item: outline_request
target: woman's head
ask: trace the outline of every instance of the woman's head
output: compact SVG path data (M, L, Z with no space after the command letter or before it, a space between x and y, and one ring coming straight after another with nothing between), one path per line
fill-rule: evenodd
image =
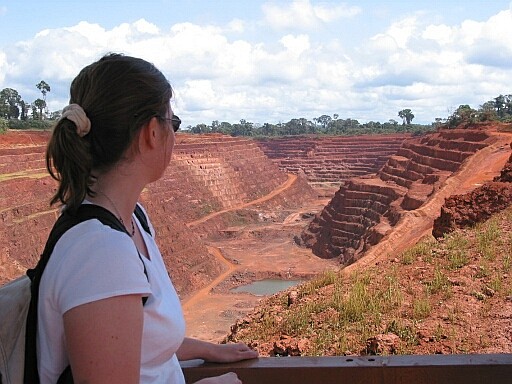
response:
M74 210L88 194L93 181L92 171L103 172L108 170L120 161L143 126L155 116L166 116L169 111L169 102L172 96L172 88L163 74L152 64L141 59L117 54L109 54L83 69L73 81L70 90L70 104L76 104L82 108L90 122L90 130L84 136L72 118L62 118L57 123L48 146L46 157L47 167L51 175L60 182L58 190L50 203L62 202Z

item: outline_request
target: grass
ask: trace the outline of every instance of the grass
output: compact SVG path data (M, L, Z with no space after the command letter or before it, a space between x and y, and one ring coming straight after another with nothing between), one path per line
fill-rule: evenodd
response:
M303 284L299 288L299 298L306 295L310 295L316 292L321 288L333 284L340 279L339 274L332 270L327 270L318 276L318 277Z
M385 333L393 333L400 337L400 339L404 341L407 348L412 347L418 344L418 338L417 333L412 326L408 325L403 319L399 318L393 318L385 329Z
M433 279L426 284L426 290L428 294L436 294L442 292L448 295L450 292L451 284L447 276L443 271L442 268L437 265L435 265Z
M407 265L413 264L418 258L422 258L428 262L432 259L432 241L428 240L425 240L418 243L401 254L400 257L402 264Z
M413 310L413 319L419 320L427 318L430 314L432 309L429 297L429 295L424 295L426 296L416 299L414 299L412 304Z
M468 264L469 260L468 251L469 247L469 243L467 238L462 233L458 232L454 232L449 234L444 238L446 250L448 251L447 254L448 265L449 269L458 269Z
M386 289L382 292L383 298L383 302L386 303L388 308L399 308L403 301L403 296L400 285L398 276L398 272L395 268L390 275L386 276L385 281L387 285Z
M488 260L492 262L495 258L497 242L498 244L502 235L502 232L498 225L497 221L490 219L485 226L479 225L476 227L477 235L477 248L481 255Z
M512 262L512 256L509 254L508 254L504 256L502 266L502 270L504 273L508 273L510 270Z
M510 229L512 221L512 208L470 229L456 231L437 241L428 237L400 255L390 255L387 261L349 276L333 271L328 271L296 288L298 295L297 303L287 306L286 295L276 295L266 301L264 309L257 312L254 321L248 324L232 339L250 343L259 339L258 345L284 334L297 339L308 339L309 345L303 355L335 355L364 353L367 339L382 333L394 333L401 339L395 353L416 353L418 348L436 353L443 351L451 353L478 353L479 349L493 346L491 329L482 327L480 321L494 325L493 321L484 319L493 311L503 306L508 296L512 296L512 279L509 275L512 267L512 236ZM421 338L417 334L426 332L429 336Z

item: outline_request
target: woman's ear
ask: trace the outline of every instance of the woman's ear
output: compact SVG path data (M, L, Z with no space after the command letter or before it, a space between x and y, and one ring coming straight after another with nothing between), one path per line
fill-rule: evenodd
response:
M139 136L139 149L147 148L148 149L154 149L157 145L160 139L159 139L161 128L157 117L152 117L150 121L148 122L141 128Z

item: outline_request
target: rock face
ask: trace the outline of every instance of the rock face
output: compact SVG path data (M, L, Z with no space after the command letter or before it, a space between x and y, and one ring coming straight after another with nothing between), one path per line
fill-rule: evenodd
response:
M339 136L318 137L314 136L288 137L258 140L257 142L265 154L277 164L281 170L294 173L304 172L309 182L314 183L332 182L338 184L351 178L375 173L384 165L390 156L396 153L404 140L410 138L410 134L396 134L394 135L379 135L347 137Z
M458 228L468 227L484 221L488 219L494 214L506 208L512 204L512 154L507 163L501 172L500 176L496 177L492 182L487 183L464 195L457 195L451 196L445 200L445 203L441 209L441 214L434 222L432 233L435 238L440 238Z
M500 173L500 175L496 177L493 181L498 182L506 182L511 183L512 181L512 155L511 155L508 160L504 167ZM512 141L510 144L510 148L512 149Z
M484 130L463 129L436 132L420 138L412 138L405 141L395 155L391 155L376 177L351 179L347 184L341 187L330 202L302 234L301 243L311 248L316 255L323 258L339 258L341 263L349 264L360 258L367 249L381 240L399 220L403 211L416 209L423 205L434 192L452 173L457 171L464 160L487 145L486 141L489 137Z
M42 247L57 216L57 210L49 207L49 201L55 185L45 170L44 156L45 144L49 136L47 133L35 133L31 135L20 133L17 137L8 139L7 133L0 136L0 284L24 273L27 267L35 265L42 251Z
M287 181L288 176L266 157L259 147L251 140L218 135L197 135L178 134L172 162L162 179L148 186L143 192L141 199L151 218L165 262L180 295L186 295L210 282L222 271L222 265L210 255L201 238L201 228L188 229L187 223L197 220L209 214L236 207L260 198L270 193ZM0 285L18 276L36 263L48 234L58 215L58 209L49 206L49 201L56 187L55 183L48 175L45 168L44 155L49 133L11 132L0 136ZM297 205L315 194L305 180L300 181L274 198L266 201L267 205ZM229 225L221 222L216 225Z

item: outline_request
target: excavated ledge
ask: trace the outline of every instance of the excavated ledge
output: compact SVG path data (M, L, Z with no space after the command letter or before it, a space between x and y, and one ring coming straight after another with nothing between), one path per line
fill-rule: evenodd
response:
M310 183L335 182L338 186L348 179L375 173L385 164L388 158L396 153L404 140L410 138L409 134L394 135L377 135L352 137L338 136L308 136L259 139L257 143L266 155L276 163L281 170L293 173L304 172Z
M322 258L338 258L342 264L349 264L360 258L371 246L376 244L389 233L398 222L404 212L418 209L428 200L450 175L457 171L465 160L479 150L486 147L491 142L485 130L471 129L457 129L446 131L441 131L418 138L406 139L396 153L389 158L375 178L353 178L339 189L329 203L302 233L300 243L312 249L315 254Z

